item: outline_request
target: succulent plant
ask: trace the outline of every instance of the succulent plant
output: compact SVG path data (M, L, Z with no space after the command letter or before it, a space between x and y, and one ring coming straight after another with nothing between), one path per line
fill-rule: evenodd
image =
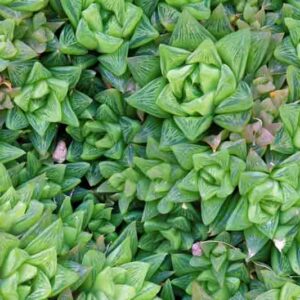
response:
M216 246L207 244L201 244L204 254L197 259L197 256L191 260L191 264L194 266L200 265L203 269L203 264L206 264L205 270L202 271L195 281L198 283L201 290L203 290L200 295L211 295L212 299L220 297L218 298L230 299L228 298L242 295L246 288L246 284L250 281L249 275L243 260L244 256L242 252L233 247L232 249L227 247L220 242ZM203 260L201 264L201 259Z
M164 118L174 115L173 120L186 139L192 142L198 141L211 125L213 121L220 126L235 132L241 131L250 118L250 110L253 105L252 95L249 87L246 83L241 81L245 69L251 41L250 31L246 30L230 34L216 43L211 40L212 36L184 9L171 37L171 45L160 45L161 67L163 76L167 79L159 78L155 79L126 99L128 103L136 108L159 118ZM193 40L194 36L188 36L189 32L184 32L186 23L197 29L198 36ZM237 69L233 60L227 53L232 52L238 57L241 69ZM239 49L229 49L233 43L244 45L243 51Z
M292 156L284 160L278 161L276 165L273 160L267 165L253 149L248 156L246 170L241 174L239 184L239 190L241 197L236 207L227 222L226 230L244 230L248 251L248 259L250 259L259 253L268 242L271 239L279 252L286 251L290 248L293 240L297 234L298 222L293 216L291 212L298 209L298 191L299 187L297 174L299 167L298 157L300 153L296 153ZM294 180L288 179L291 175Z
M146 205L143 216L143 225L144 233L141 237L139 243L139 248L145 251L159 253L165 253L175 252L179 250L191 250L194 240L207 238L207 228L202 223L194 207L190 203L185 203L177 207L166 216L160 216L153 208L150 201L150 205Z
M299 149L300 6L297 0L40 0L0 0L0 300L22 299L115 300L199 300L294 300L300 298L299 265Z
M300 146L299 141L299 133L298 124L299 120L298 113L298 104L294 102L295 103L289 103L281 106L279 110L280 114L280 119L283 125L275 137L275 140L271 148L275 151L286 154L290 154L297 150Z

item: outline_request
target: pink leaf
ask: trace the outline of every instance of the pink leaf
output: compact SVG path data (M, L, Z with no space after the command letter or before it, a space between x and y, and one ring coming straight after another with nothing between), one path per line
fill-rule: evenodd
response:
M67 147L65 141L61 140L60 140L57 145L54 152L53 153L52 157L54 161L58 163L62 163L66 160L67 154Z
M201 242L197 242L193 244L192 248L192 252L193 256L201 256L202 254Z

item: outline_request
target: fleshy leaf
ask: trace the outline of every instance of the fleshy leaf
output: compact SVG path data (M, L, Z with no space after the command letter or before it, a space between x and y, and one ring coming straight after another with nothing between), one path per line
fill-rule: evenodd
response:
M159 48L160 60L160 65L163 75L166 76L168 72L169 71L182 65L189 56L190 52L186 50L179 48L178 48L163 44L160 44Z
M128 98L126 100L130 105L136 108L146 112L152 115L161 118L166 117L169 115L168 114L161 110L156 104L156 100L160 93L163 89L165 85L165 81L163 78L159 78L150 82L145 86L141 89L136 92Z
M149 82L160 76L160 69L159 58L155 56L147 55L140 55L142 56L129 57L128 60L128 66L131 73L135 81L142 87L146 85Z
M213 41L215 40L213 36L187 11L189 10L183 10L180 16L172 34L170 42L172 46L185 49L191 51L195 50L201 42L208 38L209 38Z
M243 78L246 66L251 43L251 35L249 29L241 30L227 35L217 42L216 46L219 53L222 59L233 71L235 75L237 80L241 80Z

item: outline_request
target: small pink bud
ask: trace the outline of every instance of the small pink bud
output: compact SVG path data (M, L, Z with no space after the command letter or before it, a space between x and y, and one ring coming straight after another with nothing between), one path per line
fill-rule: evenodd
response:
M197 242L193 244L192 248L192 252L193 256L201 256L202 254L201 242Z
M58 163L62 163L66 160L67 154L67 147L65 141L61 140L57 143L57 145L54 152L53 153L52 157L54 161Z

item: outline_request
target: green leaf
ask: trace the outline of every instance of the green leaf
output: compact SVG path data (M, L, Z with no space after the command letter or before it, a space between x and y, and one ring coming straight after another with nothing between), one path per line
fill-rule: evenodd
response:
M53 123L62 121L61 120L62 116L61 109L61 105L59 101L55 95L53 94L52 94L48 97L46 105L37 111L38 114L42 116L42 118L48 122L52 122Z
M149 269L150 265L144 262L129 262L131 263L123 264L122 266L126 271L127 278L126 283L127 284L134 287L137 291L141 289L144 283L147 273Z
M26 84L33 84L38 82L39 81L48 79L52 77L51 73L40 63L39 62L35 62L27 79Z
M197 193L198 191L198 175L196 171L194 170L192 170L182 179L178 185L179 189L181 190L195 192Z
M58 263L57 271L54 277L51 281L52 289L51 293L51 297L57 295L61 292L68 287L69 287L75 283L80 278L78 274L72 270L66 268L59 264Z
M67 98L62 102L61 107L61 114L62 112L61 122L67 125L74 127L79 127L79 122L77 117L75 113L72 108L68 98Z
M243 111L245 112L232 113L216 115L213 120L219 126L232 132L241 132L249 121L250 121L251 115L251 111Z
M225 198L212 197L206 201L201 201L201 213L202 219L204 224L207 225L211 224L215 219L220 211L220 210L222 206L225 201Z
M300 79L300 69L292 65L289 65L287 69L287 79L289 90L289 100L292 101L298 100L300 96L300 90L297 83Z
M221 67L221 74L220 78L215 95L214 102L215 106L220 104L222 100L230 96L235 92L237 84L235 77L232 71L228 66L223 64Z
M44 136L50 124L49 122L44 119L42 115L38 114L38 111L37 111L33 113L28 113L26 114L28 122L32 127L40 136Z
M158 14L160 22L163 26L168 32L172 32L178 21L178 19L180 16L180 12L173 7L164 3L159 3L158 6Z
M294 46L290 37L287 37L283 39L283 40L276 48L274 52L274 55L277 60L285 64L290 65L294 65L298 67L300 67L300 60L297 54L296 48Z
M15 9L20 11L29 12L34 12L40 10L46 6L47 5L47 1L43 0L35 0L28 3L28 1L21 0L17 0L12 2L10 6Z
M243 29L245 30L240 30L233 33L227 35L217 42L216 46L219 53L222 59L233 71L238 81L243 78L246 67L248 56L250 50L251 40L251 35L249 29Z
M186 61L187 64L200 63L209 64L213 65L217 67L220 67L222 63L221 59L218 53L215 45L211 39L206 39L196 48L194 52L191 53L188 57Z
M81 46L86 48L90 50L94 50L96 49L98 44L96 39L95 38L95 34L90 29L87 22L82 18L81 18L78 24L78 26L76 26L76 31L75 35L78 42Z
M31 300L35 300L44 299L49 297L51 293L51 285L48 278L43 271L38 271L38 273L33 282L32 287L32 291L28 297L25 299Z
M206 116L204 117L174 117L174 120L177 125L183 133L188 140L193 142L200 138L200 137L210 126L212 122L212 117L210 116Z
M87 95L75 90L69 98L70 103L72 108L76 115L78 115L82 114L85 110L85 109L89 107L89 105L94 101L88 96Z
M33 226L39 220L43 213L44 207L44 205L37 201L33 200L29 203L29 205L26 212L22 217L18 218L10 231L14 234L19 234L23 233Z
M140 47L159 37L159 33L158 32L151 24L148 18L144 15L143 15L141 20L137 26L132 37L131 38L130 43L130 47L131 49Z
M171 148L178 162L181 166L182 167L187 170L191 170L193 167L193 155L199 153L204 152L209 149L206 146L190 144L186 144L182 143L183 144L177 144L172 146Z
M215 110L216 115L217 114L230 113L235 113L251 109L253 105L253 100L251 91L249 87L245 82L241 81L237 87L236 91L229 97L224 99L217 107Z
M156 101L156 104L163 110L176 116L184 116L185 114L181 106L178 102L176 97L175 96L172 91L171 85L167 84L161 92L158 97Z
M78 43L76 39L75 34L72 27L69 25L65 25L61 33L59 38L60 46L61 51L65 54L74 55L82 55L87 54L87 50L80 45Z
M81 15L82 5L82 0L68 0L61 2L62 7L64 11L68 17L73 27L77 27Z
M292 18L285 18L284 21L289 31L291 39L292 39L294 45L296 46L300 41L300 35L299 28L300 24L299 20L296 20Z
M135 81L142 87L146 85L148 83L161 75L160 70L160 61L158 57L150 55L139 55L141 56L129 57L128 60L128 66L131 73Z
M130 243L131 251L134 256L135 252L136 254L138 241L137 237L136 224L135 222L132 222L125 228L119 236L111 245L109 249L109 253L113 251L118 247L119 247L124 240L128 237L130 238Z
M289 260L286 254L283 252L278 251L277 248L273 247L271 253L271 265L274 272L280 276L286 276L292 273L292 271Z
M26 152L21 149L6 143L2 142L0 142L0 161L1 163L5 163L16 159L24 155L25 153Z
M28 259L28 263L38 267L40 269L50 278L51 278L55 275L57 268L57 253L55 248L53 247L52 247L37 253L33 255Z
M280 298L280 290L278 289L272 289L268 291L260 294L254 299L256 300L279 300Z
M114 37L100 32L96 32L94 37L97 43L96 49L101 53L109 53L109 54L113 53L119 49L123 42L122 38Z
M229 18L228 13L222 4L221 2L212 12L211 16L210 16L205 25L205 26L210 33L214 35L217 39L219 39L233 32L234 30L232 26Z
M300 269L299 264L300 258L299 254L300 255L298 248L298 246L296 242L294 242L291 247L288 253L288 257L291 267L295 273L299 275L300 273Z
M71 89L75 87L75 86L78 82L80 78L82 69L81 68L80 66L64 66L62 67L54 67L50 69L51 72L54 77L63 81L67 82L69 85L69 89Z
M126 4L126 13L124 22L122 30L122 36L123 38L127 38L132 35L132 34L140 21L143 15L143 12L141 8L128 2Z
M175 27L171 37L170 44L175 47L182 48L191 51L195 50L201 42L208 38L209 38L213 41L215 40L213 36L187 11L189 10L184 10L181 14Z
M29 253L31 254L35 254L48 248L55 247L59 252L62 246L63 238L62 224L61 220L57 220L57 221L43 231L34 239L28 244L25 250Z
M157 253L159 254L150 255L145 257L141 259L141 261L148 264L149 266L149 267L146 278L148 280L150 280L155 273L157 272L164 261L167 255L166 253Z
M103 31L103 27L102 20L100 12L100 6L96 3L91 3L86 9L81 12L82 16L87 22L91 30L96 32L98 31L102 32Z
M31 133L29 137L31 142L36 150L42 155L45 156L56 134L57 129L55 125L53 124L54 125L50 125L46 131L43 137L39 136L36 132Z
M181 110L190 115L192 115L199 114L203 116L208 116L205 118L209 118L209 115L213 113L214 105L214 94L213 92L209 92L198 98L192 100L188 102L185 102L181 104Z
M8 172L4 165L1 162L0 164L0 191L1 193L7 191L11 186L12 188L12 183Z
M162 44L161 43L159 47L160 61L160 65L162 72L162 73L165 77L169 71L182 65L189 56L190 52L180 48L172 47L168 45Z
M185 80L186 80L188 76L192 73L194 69L194 65L187 65L171 70L167 73L167 78L170 84L172 91L177 98L181 98Z
M248 259L250 259L256 255L266 244L268 242L268 238L254 227L253 225L252 227L247 229L244 231L247 248L248 254Z
M107 258L108 263L112 266L122 265L122 264L130 262L132 258L131 245L131 240L129 236L127 236L115 249L111 251Z
M139 291L134 299L135 300L150 300L155 298L155 297L159 292L161 288L160 286L151 282L145 282L141 290Z
M238 202L237 205L231 214L227 222L226 226L226 230L235 231L243 230L248 228L252 225L248 218L248 204L247 199L242 197Z
M249 55L247 63L247 67L246 69L248 73L255 73L259 68L263 62L265 57L266 56L270 46L271 40L272 37L271 32L265 31L251 31L251 46L249 51Z
M123 23L125 16L125 1L123 0L109 1L111 0L99 0L99 3L107 10L111 11L116 15L117 19L120 24L124 24Z
M5 123L8 129L14 130L18 130L26 128L29 124L28 125L28 121L23 111L17 106L14 107L8 111Z
M274 217L269 220L265 223L261 224L256 224L257 229L260 231L270 239L274 239L273 238L277 229L278 224L279 220L278 216L276 214Z
M118 76L119 76L125 73L127 67L127 63L126 61L128 54L129 47L129 43L127 42L126 42L114 52L110 54L101 55L98 59L100 63L104 66L114 74Z
M130 97L126 98L126 101L132 106L147 113L157 117L159 118L163 118L168 116L168 114L159 108L156 104L156 100L159 95L163 89L165 85L165 80L162 78L157 78L149 83L141 89L137 91L132 95Z
M208 1L203 1L199 3L190 3L185 6L185 10L186 8L197 20L202 21L200 20L205 20L209 18L211 13L210 6L210 2Z
M150 18L155 9L157 5L158 1L159 0L153 0L155 1L149 0L135 0L135 4L143 9L144 13Z
M183 133L179 130L174 121L167 119L163 122L163 123L160 141L160 149L164 151L169 150L171 146L178 144L183 143L187 141Z
M171 281L168 279L164 284L162 290L161 295L163 299L168 300L175 300L175 297L172 286Z
M27 260L28 256L27 252L21 249L17 248L16 248L9 252L9 253L4 263L1 268L1 276L5 278L10 276L19 268L23 265L26 260Z

